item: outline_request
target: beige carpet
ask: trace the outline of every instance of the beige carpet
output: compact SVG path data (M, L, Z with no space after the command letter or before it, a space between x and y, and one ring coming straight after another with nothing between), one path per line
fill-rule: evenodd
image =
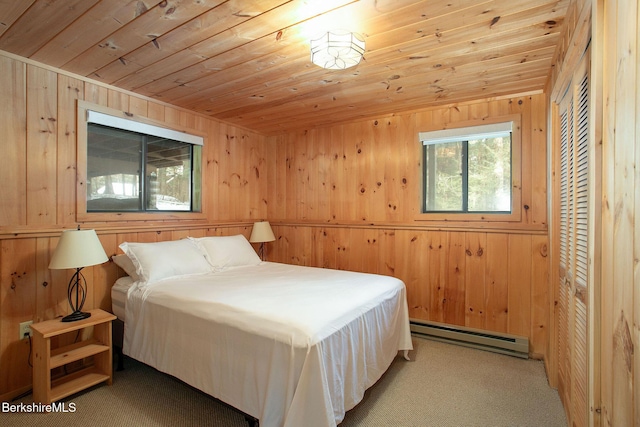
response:
M521 359L414 337L414 351L410 352L411 362L398 357L382 379L367 392L363 401L355 408L347 413L341 427L361 427L496 426L541 427L566 426L566 420L557 392L548 386L542 362ZM66 408L75 403L76 411L71 413L29 414L0 412L1 425L20 427L130 426L135 427L168 426L196 426L247 427L244 416L236 411L175 379L127 358L126 371L114 372L113 386L100 385L66 399ZM30 403L30 395L12 403Z

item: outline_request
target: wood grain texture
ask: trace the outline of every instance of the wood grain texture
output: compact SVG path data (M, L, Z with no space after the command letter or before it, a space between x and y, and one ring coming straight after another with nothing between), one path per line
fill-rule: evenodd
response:
M3 359L3 366L10 366L10 369L3 369L0 378L0 394L13 390L23 390L26 386L27 390L31 381L31 368L28 363L29 351L29 340L18 340L19 323L33 319L36 309L36 260L33 256L36 252L36 238L19 240L0 240L0 301L2 320L0 331L0 349Z
M70 78L64 75L58 75L58 115L57 138L57 187L56 191L57 223L62 224L76 224L75 212L76 198L75 189L77 152L76 145L77 137L76 133L77 125L76 103L78 99L84 99L84 86L81 80Z
M41 237L36 239L36 253L41 255L36 258L36 314L34 322L37 322L69 314L69 306L67 300L67 288L64 284L68 276L68 272L57 270L49 270L48 267L52 255L58 242L58 238ZM59 285L53 286L54 281Z
M465 325L478 329L486 329L486 264L485 253L487 249L486 240L486 233L466 233L465 238L465 253L466 257L465 272Z
M27 363L28 343L18 340L18 323L27 320L40 321L68 314L66 291L72 272L65 270L48 270L48 264L62 230L77 227L76 182L84 173L77 168L78 144L77 119L77 102L86 100L101 106L109 106L182 126L190 126L210 136L210 141L203 151L205 175L204 201L212 218L199 222L206 223L243 219L248 225L256 218L266 218L266 199L259 195L266 194L267 182L264 137L196 114L88 81L0 55L0 135L5 142L0 160L0 178L13 184L3 186L0 208L0 290L0 355L11 369L3 369L0 381L0 397L9 399L28 390L31 382L31 370ZM204 226L187 228L180 221L126 221L106 222L102 219L79 224L84 228L97 228L103 246L110 256L119 252L118 245L124 241L157 241L207 235L212 229ZM121 272L112 262L83 269L88 285L86 308L111 309L110 287ZM212 179L217 175L232 178L239 175L248 182L222 195ZM223 226L214 233L225 234L250 233L250 227ZM55 338L53 345L61 345L73 342L73 335ZM161 225L160 229L144 229L153 224ZM230 141L228 145L219 143L219 137ZM121 229L137 231L120 233Z
M0 156L0 181L5 182L12 182L12 185L3 186L2 195L3 201L0 205L0 226L19 225L26 225L27 221L26 209L27 205L27 165L25 160L17 161L15 159L26 159L27 147L27 135L26 118L27 114L26 101L26 65L18 61L0 56L0 94L2 101L0 105L0 138L3 142L3 149L4 155Z
M554 110L557 114L554 119L561 131L554 140L554 159L560 178L554 178L554 191L557 195L552 206L557 206L558 215L553 219L558 222L552 233L559 236L557 247L558 254L553 263L556 267L557 275L553 281L559 289L558 322L559 328L558 341L555 346L564 357L558 359L558 385L568 418L575 425L587 425L590 412L588 399L587 386L590 377L589 366L593 362L586 356L591 353L587 337L591 328L598 328L595 323L589 324L588 312L594 308L588 301L592 300L591 295L595 281L593 275L589 279L585 273L578 274L581 266L588 264L586 251L575 249L587 246L586 233L580 231L581 223L594 222L593 218L588 218L583 196L595 185L584 176L587 170L578 166L586 161L586 148L590 144L584 132L579 132L587 125L591 125L590 121L593 115L587 115L588 110L584 91L580 90L581 84L588 75L586 67L591 52L587 51L580 62L574 66L575 71L565 96ZM588 159L590 164L597 164L597 158Z
M404 280L407 286L410 315L416 318L523 335L535 341L531 346L534 356L547 357L549 301L546 297L548 278L547 238L542 230L546 230L546 162L545 133L546 101L544 95L528 97L436 107L413 114L402 114L301 132L296 131L267 138L267 163L271 164L269 180L276 184L268 186L266 199L276 201L267 204L268 218L281 230L274 245L267 245L269 259L281 262L374 272L387 272ZM445 221L414 221L420 209L422 147L417 137L418 131L427 128L444 128L476 120L484 120L515 114L521 117L521 151L514 157L522 160L521 198L517 206L522 215L519 222L458 221L452 216ZM489 226L490 232L478 230Z
M509 223L495 218L495 228L512 229L518 227L541 230L547 228L546 173L547 151L544 145L545 126L541 123L541 118L546 116L546 99L544 94L489 102L475 102L392 116L334 126L326 130L297 131L267 139L267 145L277 147L265 153L267 165L285 161L284 167L275 167L275 176L268 179L276 184L267 187L268 200L278 201L268 205L269 218L340 223L414 223L421 211L420 193L422 184L422 145L418 140L418 131L468 125L482 121L518 118L521 125L518 135L520 143L514 150L513 161L518 163L513 184L519 188L514 193L514 210L522 220ZM456 224L468 228L469 221L457 220L455 216L444 218L439 222L431 221L427 214L424 225ZM474 221L480 227L491 226L494 222ZM329 178L318 171L331 171Z
M0 3L0 49L74 73L157 99L270 136L293 130L317 129L348 121L363 120L440 105L543 91L552 70L572 42L562 31L570 0L485 0L478 2L435 0L334 0L321 2L273 0L134 0L28 0ZM358 66L345 70L326 70L310 62L309 41L328 28L344 28L365 38L366 51ZM568 14L571 23L580 16ZM556 53L556 44L562 43L560 53Z
M547 345L548 302L546 294L540 295L539 290L548 287L547 237L542 235L529 236L502 232L477 233L379 227L370 227L272 224L276 241L266 245L268 261L311 266L388 274L400 278L406 284L409 310L411 318L447 323L493 331L518 334L529 338L534 358L544 358ZM466 249L472 247L475 251L469 256Z
M10 27L36 0L29 0L25 1L18 2L8 1L4 1L0 3L0 14L3 18L0 27L0 35L6 32Z
M26 165L27 175L27 225L51 225L57 223L57 212L56 208L57 192L57 134L58 122L57 99L57 77L55 73L30 65L27 68L27 81L26 85L27 99L27 123L26 127L27 135Z
M100 0L69 0L63 7L59 7L56 2L46 1L36 1L22 13L16 21L4 24L8 27L0 35L0 48L15 53L24 57L29 57L50 39L89 9ZM27 5L31 2L19 2Z
M588 302L593 305L585 309L582 298L574 298L575 284L558 279L557 260L552 260L553 294L557 293L558 312L557 317L558 391L564 403L568 421L572 425L614 426L621 425L638 425L640 421L640 387L637 374L640 359L636 350L639 340L637 325L639 316L638 303L639 280L637 262L639 231L637 218L640 207L637 194L640 181L636 165L638 161L639 110L640 100L637 89L640 83L638 35L640 14L637 2L624 0L610 1L578 1L571 1L567 14L567 24L561 38L552 75L550 93L556 103L568 87L587 45L591 46L592 126L590 144L590 181L589 196L594 204L588 212L593 215L590 225ZM590 321L586 326L579 322L573 330L565 326L586 317ZM583 381L585 369L589 375L587 383ZM585 353L580 342L587 340Z
M640 419L640 385L634 367L638 365L638 353L633 350L638 344L637 328L632 325L639 309L634 303L640 279L637 273L637 255L635 251L638 235L634 219L637 214L637 195L640 182L635 164L639 138L637 125L639 108L636 96L631 95L628 88L637 86L640 73L638 62L638 4L631 1L617 1L606 7L620 32L606 35L616 42L612 47L615 52L615 74L606 74L605 95L610 101L615 115L610 122L605 122L607 139L604 143L612 145L613 167L607 170L604 179L613 181L613 192L607 192L613 223L613 234L610 248L613 253L612 281L610 315L613 342L610 357L602 362L611 364L611 396L607 396L611 425L633 425Z
M509 308L508 304L509 288L508 269L504 268L505 260L509 260L509 252L508 235L503 234L487 233L486 240L486 273L485 290L486 306L485 310L486 314L486 320L485 329L506 333L508 329L508 316Z
M546 202L532 203L519 222L414 221L420 210L421 146L416 137L422 123L448 125L517 113L529 124L522 133L522 145L528 145L531 156L522 160L532 165L544 165L545 152L531 148L536 131L532 118L546 115L544 97L540 95L449 105L407 114L395 114L325 128L290 132L271 138L168 105L81 79L61 76L31 64L32 72L12 94L26 93L27 82L54 82L49 96L29 95L40 101L31 114L51 108L57 112L56 131L47 140L57 153L53 163L41 162L42 168L27 169L29 159L16 152L10 161L23 164L26 176L38 183L51 174L59 182L52 201L39 201L41 207L64 213L68 209L56 207L58 196L63 202L71 193L69 171L61 159L70 159L75 139L71 125L76 101L83 100L162 120L167 123L206 131L208 141L203 152L207 219L199 222L168 220L110 220L103 218L81 224L96 229L109 256L119 252L118 245L124 241L155 242L194 236L238 234L249 235L254 220L271 220L278 240L266 245L267 260L296 264L390 274L405 280L412 317L509 332L515 331L536 341L531 348L544 348L545 332L531 332L545 312L531 306L538 300L533 291L544 276L544 260L531 261L526 271L512 253L535 258L535 246L546 243ZM20 307L31 316L55 316L68 309L57 290L66 288L70 272L51 272L46 268L60 231L77 224L56 214L50 223L29 225L14 222L0 228L0 241L8 247L34 242L16 253L26 253L22 261L2 253L0 263L10 265L26 261L33 275L33 291ZM89 285L90 307L109 309L109 289L116 277L122 274L111 262L85 269ZM13 330L19 318L3 309L0 313L3 330ZM23 385L8 379L0 391L3 396L15 394ZM1 350L14 356L15 340L3 333ZM532 201L536 186L545 191L545 182L522 185ZM18 208L28 212L29 203L26 198ZM19 62L7 62L13 69L20 69ZM29 107L23 105L25 117Z
M114 0L112 1L101 1L85 13L80 16L69 25L50 39L32 55L33 59L53 66L60 67L122 27L161 2L163 0L148 0L142 1Z
M545 359L549 359L550 319L550 302L552 299L549 294L550 286L549 239L545 236L532 236L532 260L531 283L531 322L532 352L539 355L544 355Z

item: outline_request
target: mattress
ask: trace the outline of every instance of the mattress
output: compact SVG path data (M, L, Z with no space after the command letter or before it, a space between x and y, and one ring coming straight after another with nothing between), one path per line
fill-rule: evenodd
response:
M161 371L170 374L258 419L262 427L333 427L341 422L346 411L354 407L364 397L364 391L378 380L401 350L412 350L405 286L399 279L386 276L264 262L259 265L233 268L217 273L162 280L150 286L133 286L129 289L125 309L126 316L124 353Z
M125 309L127 297L129 292L134 284L134 280L130 276L125 276L118 279L114 284L111 289L112 309L113 314L120 320L125 321Z

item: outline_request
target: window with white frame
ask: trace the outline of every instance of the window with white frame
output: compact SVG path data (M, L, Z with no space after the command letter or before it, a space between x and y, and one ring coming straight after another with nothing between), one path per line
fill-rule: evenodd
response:
M87 152L86 207L87 212L201 212L201 178L200 169L203 141L202 137L157 126L89 110L87 114Z
M511 214L513 205L512 188L512 142L513 122L506 122L484 125L427 132L420 132L419 136L423 144L423 213L476 213Z

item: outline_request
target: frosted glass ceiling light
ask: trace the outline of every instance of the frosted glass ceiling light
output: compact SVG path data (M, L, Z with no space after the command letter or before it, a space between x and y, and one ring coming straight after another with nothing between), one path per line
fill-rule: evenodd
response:
M344 31L330 31L323 34L318 38L311 41L311 61L315 64L326 69L345 69L357 65L361 60L365 50L365 41L357 34Z

